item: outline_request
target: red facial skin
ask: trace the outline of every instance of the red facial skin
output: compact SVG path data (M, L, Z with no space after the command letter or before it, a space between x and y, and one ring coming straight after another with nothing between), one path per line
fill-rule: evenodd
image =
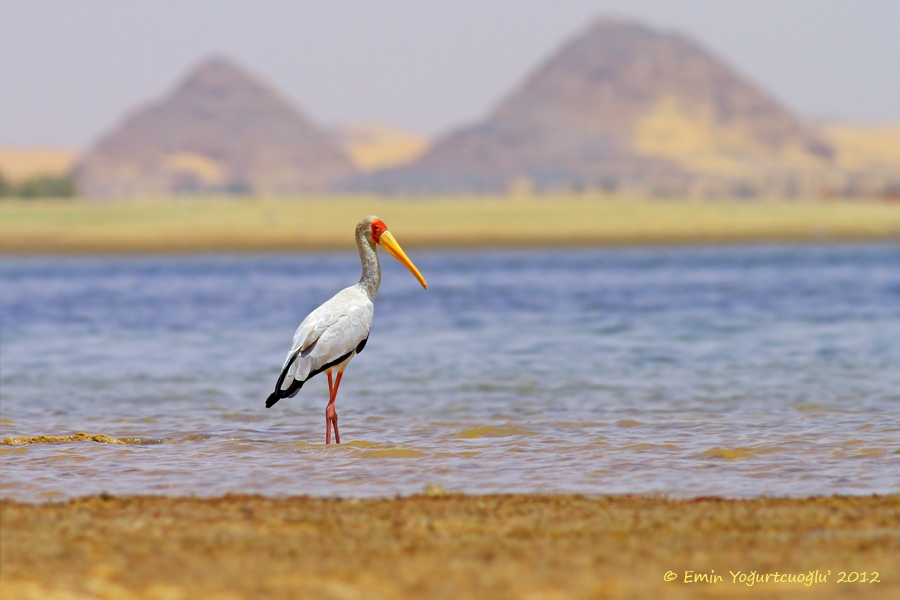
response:
M388 229L385 223L381 219L377 219L372 222L371 227L371 231L372 237L375 243L379 243L381 235Z

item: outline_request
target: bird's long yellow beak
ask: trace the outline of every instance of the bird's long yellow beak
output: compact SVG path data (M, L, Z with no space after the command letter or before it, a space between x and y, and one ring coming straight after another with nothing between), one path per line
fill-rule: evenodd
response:
M395 258L400 262L413 274L423 287L424 289L428 288L426 281L417 268L407 256L398 243L389 231L385 231L380 235L379 243Z

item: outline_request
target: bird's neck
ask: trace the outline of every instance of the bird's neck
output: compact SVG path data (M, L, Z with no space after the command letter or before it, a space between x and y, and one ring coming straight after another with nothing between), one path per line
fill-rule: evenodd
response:
M380 286L381 278L381 269L379 260L374 243L370 242L364 232L357 235L357 245L359 250L362 266L362 275L359 284L366 292L370 300L373 302Z

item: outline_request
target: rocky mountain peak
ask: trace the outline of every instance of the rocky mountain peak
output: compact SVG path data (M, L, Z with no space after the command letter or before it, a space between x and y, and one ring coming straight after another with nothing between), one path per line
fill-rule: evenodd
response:
M320 190L330 183L353 174L356 170L350 159L332 138L267 85L230 60L218 56L194 68L164 99L131 113L118 128L97 142L74 170L81 187L88 196L107 197L155 194L204 193L258 193L289 194Z
M407 166L358 179L360 187L390 191L501 191L522 180L539 189L591 188L682 193L713 180L720 191L756 189L787 184L829 160L830 148L802 121L718 57L685 35L657 30L633 21L602 19L567 42L541 64L481 122L441 137L423 157Z

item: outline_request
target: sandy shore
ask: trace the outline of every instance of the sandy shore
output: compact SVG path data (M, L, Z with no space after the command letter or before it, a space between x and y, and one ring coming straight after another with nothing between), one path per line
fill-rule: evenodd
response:
M888 598L900 594L900 496L732 500L715 499L673 500L646 497L508 496L425 495L398 499L359 500L241 497L210 499L143 497L93 497L65 503L33 505L0 501L0 596L5 600L24 598L146 598L151 599L248 598L394 599L433 598L648 598L652 597L831 598ZM842 573L864 573L876 583L839 582ZM685 583L704 575L723 578L714 582ZM778 580L801 575L810 585ZM764 580L749 586L747 576L753 571Z
M262 198L185 200L163 199L101 205L76 201L5 201L0 204L0 253L173 252L323 250L354 250L353 227L363 215L376 214L385 220L405 248L459 248L711 243L770 241L800 242L866 240L900 240L900 204L882 202L724 201L655 200L617 197L552 196L535 198L479 197L396 199L369 197L311 197L292 200Z

